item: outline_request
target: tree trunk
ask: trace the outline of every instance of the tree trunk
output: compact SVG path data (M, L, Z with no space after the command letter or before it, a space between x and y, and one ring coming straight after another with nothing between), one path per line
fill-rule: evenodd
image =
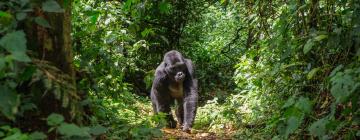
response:
M311 5L309 13L309 25L310 29L312 28L317 29L318 18L319 8L319 0L311 0Z
M51 81L60 83L60 87L57 88L61 89L60 97L53 89L56 87L47 90L46 86L38 86L42 84L33 84L29 87L31 91L35 90L38 92L33 92L36 99L35 105L36 104L40 113L38 117L35 113L29 113L30 117L24 117L20 123L21 127L38 128L47 131L48 128L46 122L43 118L45 118L52 113L62 114L64 117L66 122L73 122L73 118L75 118L75 113L79 113L75 111L76 103L79 99L76 89L75 72L73 65L73 60L71 42L71 0L67 0L65 4L63 0L57 0L58 4L64 9L64 12L54 13L56 12L45 12L40 8L34 8L33 17L41 17L47 20L52 28L44 27L35 23L27 24L23 27L27 37L28 43L27 45L29 49L33 51L36 56L33 62L44 74ZM56 138L55 133L48 137L51 138ZM28 125L23 123L30 123Z

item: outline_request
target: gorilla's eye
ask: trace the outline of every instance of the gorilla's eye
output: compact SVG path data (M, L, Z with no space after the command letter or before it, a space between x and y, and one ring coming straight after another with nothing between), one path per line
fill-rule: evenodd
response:
M186 68L186 66L187 65L184 64L180 65L180 69L183 70L187 69Z
M171 69L169 70L173 72L176 71L176 67L174 66L172 66L168 69Z
M166 67L165 68L168 73L172 75L175 75L179 72L184 72L186 70L186 66L185 63L181 62L176 62L175 64L169 65Z
M172 66L175 67L176 70L181 71L185 69L186 67L186 66L183 62L179 62L174 65Z
M165 69L168 73L174 75L172 74L176 74L176 72L177 72L175 67L173 66L168 66L170 67L166 67Z

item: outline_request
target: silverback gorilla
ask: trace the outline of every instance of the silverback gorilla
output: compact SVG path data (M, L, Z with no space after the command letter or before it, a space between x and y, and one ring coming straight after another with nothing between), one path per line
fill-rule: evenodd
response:
M189 133L191 128L194 121L195 116L197 107L198 95L198 82L195 76L194 67L190 59L185 59L179 51L173 50L168 52L164 56L163 61L157 68L155 72L155 79L154 79L151 91L151 98L153 106L154 113L162 112L166 114L166 118L168 122L168 127L172 128L176 128L176 122L171 115L171 111L170 106L173 104L175 99L178 103L178 107L176 111L176 116L179 123L182 128L182 130Z

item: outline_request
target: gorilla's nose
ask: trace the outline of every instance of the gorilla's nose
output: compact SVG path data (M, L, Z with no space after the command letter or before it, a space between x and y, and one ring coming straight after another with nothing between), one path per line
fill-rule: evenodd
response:
M183 76L184 75L183 72L179 72L178 71L177 76Z

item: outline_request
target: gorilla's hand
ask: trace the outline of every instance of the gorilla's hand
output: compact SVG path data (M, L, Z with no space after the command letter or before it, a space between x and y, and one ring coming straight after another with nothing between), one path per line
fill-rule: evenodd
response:
M185 124L182 128L182 132L183 131L187 133L190 133L191 131L191 127L190 126Z

